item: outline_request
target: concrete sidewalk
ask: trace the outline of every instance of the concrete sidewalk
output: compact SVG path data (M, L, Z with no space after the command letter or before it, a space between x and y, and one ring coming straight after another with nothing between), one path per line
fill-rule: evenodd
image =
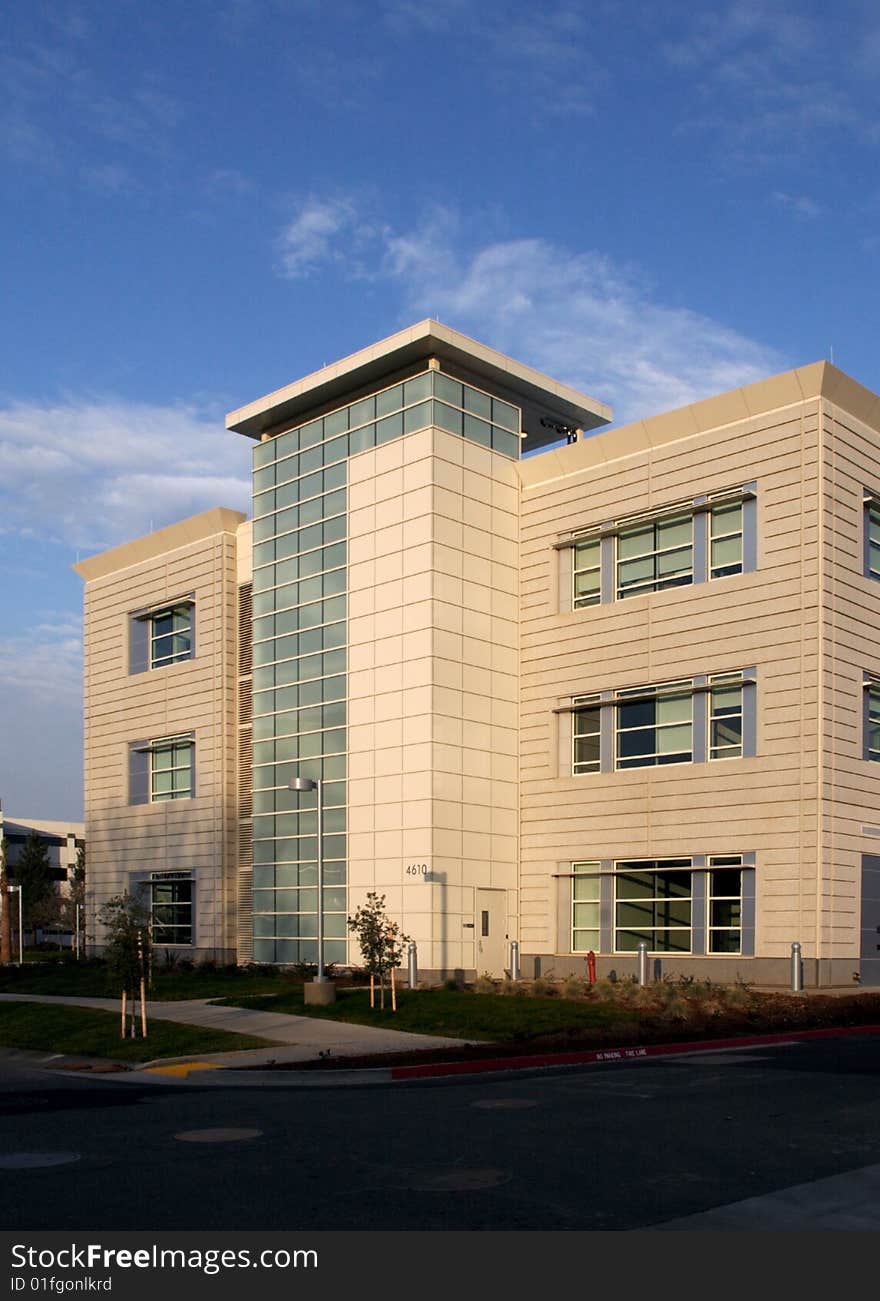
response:
M175 1002L160 1002L147 1000L147 1020L163 1020L257 1037L271 1041L263 1048L217 1053L195 1053L185 1062L174 1059L169 1065L241 1067L314 1060L320 1056L349 1057L444 1047L460 1047L469 1041L459 1039L418 1034L313 1017L220 1006L208 1000L190 1000ZM41 1003L91 1008L119 1013L119 1000L115 998L54 996L32 994L0 994L0 1001ZM163 1064L158 1060L140 1067L139 1071Z

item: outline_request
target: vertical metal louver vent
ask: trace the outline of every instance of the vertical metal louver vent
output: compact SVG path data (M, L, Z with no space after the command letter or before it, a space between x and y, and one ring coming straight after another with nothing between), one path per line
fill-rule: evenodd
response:
M238 870L237 937L238 959L240 963L253 961L253 923L252 764L252 584L240 585L238 592L238 721L237 770L237 852Z

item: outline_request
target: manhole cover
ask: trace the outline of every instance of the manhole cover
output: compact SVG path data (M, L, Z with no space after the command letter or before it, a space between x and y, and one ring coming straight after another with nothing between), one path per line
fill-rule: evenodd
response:
M476 1191L496 1187L510 1181L511 1176L508 1172L496 1169L452 1169L439 1171L415 1173L407 1180L405 1187L415 1191L432 1192L459 1192Z
M262 1131L256 1129L234 1128L207 1128L180 1132L174 1135L176 1140L184 1142L207 1143L216 1143L237 1142L251 1140L262 1136Z
M55 1166L76 1162L80 1159L80 1154L72 1152L22 1152L9 1154L0 1154L0 1169L32 1169Z
M499 1110L514 1110L535 1108L538 1104L534 1099L502 1098L501 1099L483 1100L472 1103L472 1107L480 1109Z

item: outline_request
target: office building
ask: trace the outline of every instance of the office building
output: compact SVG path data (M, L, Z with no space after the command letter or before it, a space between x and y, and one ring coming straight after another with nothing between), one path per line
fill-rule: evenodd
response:
M385 895L389 913L416 942L424 975L503 973L516 940L524 974L582 972L592 951L600 974L633 972L640 940L647 942L653 973L787 984L792 942L801 944L808 986L880 981L880 661L873 632L880 614L880 399L831 365L821 362L639 422L611 429L609 408L434 321L425 321L231 413L228 434L254 440L253 520L219 508L78 564L85 582L87 829L94 900L135 883L150 891L157 945L198 956L286 964L315 962L318 845L315 795L290 791L293 777L321 780L325 961L358 962L345 922L370 890Z

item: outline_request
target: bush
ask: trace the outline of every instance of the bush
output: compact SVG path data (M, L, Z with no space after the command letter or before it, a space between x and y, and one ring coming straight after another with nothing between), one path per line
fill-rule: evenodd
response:
M493 994L497 992L497 986L495 981L489 973L483 973L476 980L473 987L475 992L482 994Z

